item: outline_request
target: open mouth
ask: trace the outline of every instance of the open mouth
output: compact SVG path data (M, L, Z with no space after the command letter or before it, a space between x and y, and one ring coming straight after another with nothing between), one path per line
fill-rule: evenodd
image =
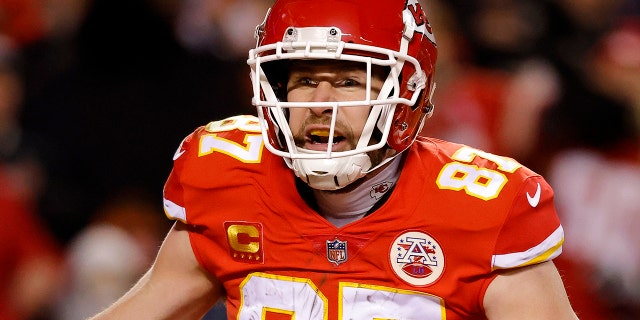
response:
M329 143L329 134L330 134L329 130L323 129L314 129L316 130L311 130L307 136L307 141L313 144L325 144ZM337 144L345 140L345 137L340 135L334 134L333 139L333 144Z
M330 146L332 151L341 151L349 149L348 144L348 138L340 133L338 130L334 131L333 140L331 146L329 144L330 136L330 132L329 128L321 127L314 128L309 128L305 136L303 148L310 150L320 151L324 152L328 150Z

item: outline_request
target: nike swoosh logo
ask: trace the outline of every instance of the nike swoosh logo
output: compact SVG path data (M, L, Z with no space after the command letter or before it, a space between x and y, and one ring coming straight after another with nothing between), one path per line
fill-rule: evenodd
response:
M527 199L530 205L535 208L539 203L541 195L541 187L539 183L537 183L537 188L536 192L532 197L529 193L529 192L526 193Z
M175 153L174 154L173 159L174 161L184 154L186 151L187 150L183 149L183 146L185 142L186 139L187 141L187 138L184 138L180 143L180 144Z

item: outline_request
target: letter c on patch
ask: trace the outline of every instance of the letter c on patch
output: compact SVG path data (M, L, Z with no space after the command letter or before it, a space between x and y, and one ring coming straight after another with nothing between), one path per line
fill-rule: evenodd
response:
M259 239L260 235L259 231L255 226L249 225L230 225L227 229L228 242L232 249L239 252L254 253L258 252L260 248Z

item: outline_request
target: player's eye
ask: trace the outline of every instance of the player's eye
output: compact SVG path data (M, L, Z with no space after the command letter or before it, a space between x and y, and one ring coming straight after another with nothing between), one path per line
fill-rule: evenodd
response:
M305 77L303 78L301 78L297 81L296 82L301 85L306 85L310 86L317 85L318 83L318 82L311 79L312 78Z
M346 87L356 87L361 85L361 83L355 79L353 79L347 78L349 79L345 79L340 82L340 85Z

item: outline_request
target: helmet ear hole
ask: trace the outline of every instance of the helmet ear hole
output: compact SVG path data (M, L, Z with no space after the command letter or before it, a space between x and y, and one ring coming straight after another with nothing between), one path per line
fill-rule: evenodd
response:
M416 102L412 107L411 105L411 109L414 111L417 109L426 105L425 100L424 101L425 93L423 89L419 94L419 95Z

